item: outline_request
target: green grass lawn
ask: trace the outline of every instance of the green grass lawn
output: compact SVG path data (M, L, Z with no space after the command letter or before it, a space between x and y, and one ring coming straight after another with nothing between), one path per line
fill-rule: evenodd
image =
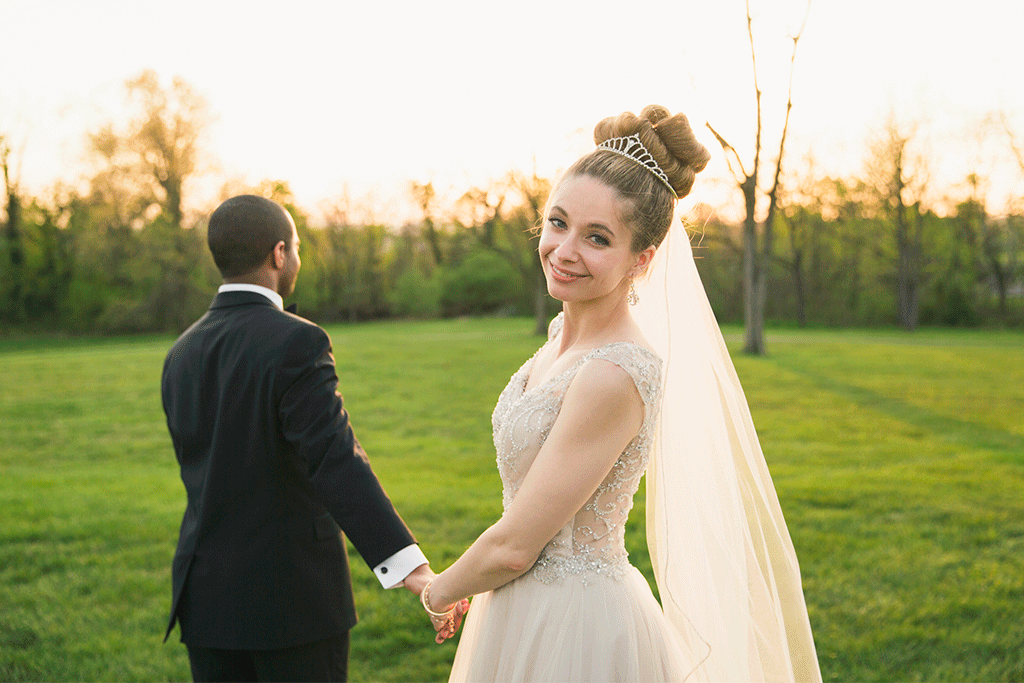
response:
M769 332L770 357L736 359L802 566L805 591L824 678L828 681L1024 681L1024 335L1000 332L792 331ZM159 373L171 337L116 339L28 339L0 341L0 680L157 680L190 678L185 650L176 640L161 643L169 604L170 562L185 501L159 402ZM490 438L490 411L509 375L540 345L528 320L461 320L331 327L342 389L357 432L391 496L439 571L500 514L500 490ZM444 681L455 647L434 645L429 624L408 591L382 591L362 561L352 557L361 624L353 631L351 674L355 681ZM643 499L639 495L628 538L633 563L650 576L643 531ZM735 350L740 332L730 328L726 334Z

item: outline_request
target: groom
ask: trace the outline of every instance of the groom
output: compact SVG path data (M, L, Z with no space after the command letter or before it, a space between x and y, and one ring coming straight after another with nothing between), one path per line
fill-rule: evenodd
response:
M300 266L299 239L291 215L276 202L246 194L224 201L209 219L208 244L224 281L208 312L179 338L166 357L162 379L162 401L188 499L172 569L173 601L165 642L177 620L195 681L310 680L346 680L349 630L356 622L343 531L386 589L402 585L418 594L433 574L413 537L385 494L352 430L339 393L330 340L321 327L282 309L283 297L291 295Z

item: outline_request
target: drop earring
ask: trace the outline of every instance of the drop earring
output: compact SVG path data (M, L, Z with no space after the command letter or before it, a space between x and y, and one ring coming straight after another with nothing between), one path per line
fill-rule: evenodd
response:
M627 298L627 302L630 306L634 306L638 304L640 300L635 290L634 285L631 279L630 284L629 292Z

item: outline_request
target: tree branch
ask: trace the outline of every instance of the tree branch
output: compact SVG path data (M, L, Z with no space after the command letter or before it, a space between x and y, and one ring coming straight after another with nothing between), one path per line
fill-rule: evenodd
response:
M792 96L795 67L795 59L799 40L805 28L810 8L810 0L808 2L803 21L797 34L792 38L793 42L788 88L788 96L782 133L780 138L779 149L773 182L769 195L769 206L765 224L766 228L766 234L770 234L778 203L778 196L785 143L787 136L791 110L793 105Z
M1011 129L1005 112L1002 112L1000 117L1002 125L1009 139L1009 145L1011 150L1015 156L1022 173L1024 173L1024 152L1016 143L1016 137Z
M718 132L709 122L706 122L706 126L713 134L716 138L726 154L726 160L730 171L733 175L735 181L742 186L743 179L747 177L747 174L738 153ZM729 155L730 151L740 170L740 174L737 174Z
M749 0L746 0L746 13L748 33L751 51L753 78L755 91L757 124L755 143L755 153L752 176L756 179L759 166L759 160L761 149L762 125L761 91L758 84L755 49L752 28L752 19Z

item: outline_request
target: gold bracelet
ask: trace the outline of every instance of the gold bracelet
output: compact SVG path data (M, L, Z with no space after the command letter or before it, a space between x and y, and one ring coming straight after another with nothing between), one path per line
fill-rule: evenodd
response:
M428 615L435 618L451 618L455 610L457 603L449 610L445 612L434 612L429 605L429 588L433 581L429 581L424 587L420 595L421 602Z

